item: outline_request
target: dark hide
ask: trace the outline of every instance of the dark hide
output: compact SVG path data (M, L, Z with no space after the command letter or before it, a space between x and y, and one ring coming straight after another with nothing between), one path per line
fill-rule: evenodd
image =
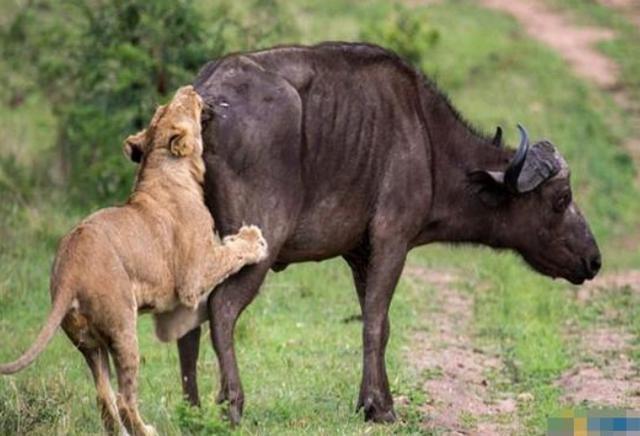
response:
M312 47L286 47L229 56L205 66L194 85L207 104L205 128L206 201L222 234L235 233L243 223L258 224L269 242L270 258L256 266L248 267L219 286L210 299L211 336L220 365L221 385L218 401L227 401L231 420L238 423L243 409L244 397L234 351L233 332L237 317L255 297L268 269L283 269L287 264L342 256L351 268L363 316L363 374L357 408L364 408L365 418L384 423L396 419L383 357L389 334L388 308L410 248L435 241L466 242L516 250L538 272L578 283L594 277L600 266L600 254L588 226L571 197L568 168L550 143L531 146L535 153L521 152L524 161L513 162L514 151L501 147L501 130L494 139L479 134L463 121L445 97L418 72L388 50L365 44L327 43ZM197 403L196 368L198 328L179 341L185 391L191 403Z

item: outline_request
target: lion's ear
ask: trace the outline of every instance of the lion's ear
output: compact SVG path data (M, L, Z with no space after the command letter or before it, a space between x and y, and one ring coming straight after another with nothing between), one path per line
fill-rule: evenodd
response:
M140 163L144 154L144 146L146 133L146 129L137 133L126 138L123 147L124 154L132 161L136 163Z
M195 149L195 141L197 140L191 130L188 126L176 126L176 130L169 140L169 149L172 155L179 157L185 157L191 155Z

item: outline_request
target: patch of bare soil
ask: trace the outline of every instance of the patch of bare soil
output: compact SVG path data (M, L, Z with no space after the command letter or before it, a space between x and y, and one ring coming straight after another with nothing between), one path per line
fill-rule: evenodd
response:
M621 326L598 325L589 328L585 331L573 326L567 329L567 342L576 344L575 348L580 351L578 364L563 374L556 383L565 392L561 400L567 404L615 407L640 410L640 371L630 356L634 336ZM596 280L580 288L577 294L578 305L585 307L600 297L600 293L628 287L640 293L640 270L628 270L601 276ZM616 311L604 311L600 317L599 323L613 322L617 316Z
M640 379L637 368L629 355L631 348L632 335L618 328L600 326L582 332L574 331L570 336L579 343L578 348L581 352L581 362L563 374L556 383L562 389L564 393L561 399L565 404L578 405L604 406L636 410L640 409Z
M640 293L640 270L630 269L632 270L624 270L600 275L595 279L580 287L576 296L579 302L584 303L596 297L601 290L612 289L621 289L627 287L635 291Z
M446 434L503 435L517 433L517 400L511 395L500 394L492 385L493 375L503 372L502 363L498 357L475 347L470 332L473 313L473 302L470 296L458 289L459 275L454 271L433 270L415 266L407 266L405 276L414 286L435 288L432 305L425 317L425 331L417 332L409 359L428 378L423 387L429 399L424 408L427 430L442 431Z

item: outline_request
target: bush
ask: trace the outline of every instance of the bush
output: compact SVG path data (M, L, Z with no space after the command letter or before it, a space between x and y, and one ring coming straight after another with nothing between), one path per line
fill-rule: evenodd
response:
M119 150L124 137L144 127L152 115L156 105L166 100L177 87L190 82L204 63L221 55L229 44L237 49L244 49L243 45L280 37L288 30L277 19L269 20L279 14L279 4L273 0L254 0L249 15L239 13L231 14L231 3L221 2L208 14L214 18L205 22L204 16L191 0L69 0L62 2L50 0L34 0L18 13L3 36L3 56L11 61L10 68L33 78L30 83L20 80L13 80L14 92L28 92L34 88L44 94L54 109L59 128L57 145L64 175L74 197L84 203L104 203L115 198L121 199L130 191L135 166L126 162Z

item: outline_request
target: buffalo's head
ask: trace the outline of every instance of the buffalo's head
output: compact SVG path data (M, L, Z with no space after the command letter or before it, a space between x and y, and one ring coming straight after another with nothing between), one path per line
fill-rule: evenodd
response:
M562 277L575 284L580 284L595 277L601 266L600 252L587 222L573 199L570 181L570 171L565 160L551 142L543 141L530 145L526 130L518 124L521 135L520 145L504 171L476 171L474 175L482 187L478 194L485 205L496 211L492 216L492 227L498 238L500 245L515 249L535 270L552 277Z

